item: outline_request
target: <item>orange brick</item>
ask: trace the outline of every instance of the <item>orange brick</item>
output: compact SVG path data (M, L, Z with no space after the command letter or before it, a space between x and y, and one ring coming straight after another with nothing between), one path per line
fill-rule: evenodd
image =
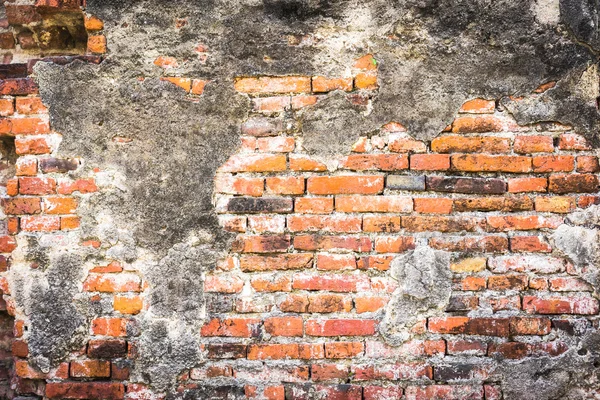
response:
M434 171L439 170L446 170L450 168L450 156L443 154L414 154L410 156L410 170L430 170Z
M103 29L104 25L103 21L96 17L92 15L85 15L84 18L84 25L86 30L89 31L99 31Z
M70 373L71 377L80 378L106 378L110 377L111 366L109 361L93 360L85 360L83 361L74 361L70 363Z
M307 93L311 92L311 78L306 76L282 76L280 77L256 77L240 78L236 80L234 86L237 91L244 93Z
M16 375L20 378L29 379L50 379L55 378L64 379L68 379L69 373L69 363L60 363L58 367L52 370L48 373L44 373L30 366L27 361L23 360L16 360L15 365L15 371Z
M363 231L368 232L398 232L401 227L401 218L398 216L364 216L363 219Z
M25 118L11 118L11 133L18 135L24 135L45 134L50 132L50 128L49 121L44 119L33 117L29 117Z
M433 139L431 143L431 147L432 151L440 153L469 153L473 152L494 153L505 153L510 151L510 144L509 140L505 138L489 137L468 137L456 135L451 135L449 136L444 136Z
M141 292L142 287L140 277L131 273L109 274L90 273L84 282L83 287L83 291L94 292L102 292L106 293L123 292Z
M87 48L89 52L99 54L103 54L107 52L107 41L105 35L96 35L94 36L88 36Z
M16 176L33 176L37 174L37 159L33 158L20 157L16 163Z
M513 178L508 180L508 191L511 193L534 192L546 192L547 190L548 182L547 178Z
M410 197L398 196L336 196L335 201L335 207L337 211L342 212L387 212L408 213L412 211L413 207L413 202Z
M342 319L318 320L311 319L306 322L306 334L310 336L324 336L328 337L335 336L367 336L375 334L376 321L372 320Z
M352 299L348 296L337 294L323 294L315 294L309 295L309 303L307 311L310 313L321 313L344 312L350 312L353 307Z
M547 253L552 251L552 247L539 236L516 236L511 238L510 239L510 248L512 252L540 252Z
M224 318L226 319L213 318L205 323L201 330L201 335L207 337L217 336L220 337L254 337L258 336L258 328L260 323L260 319L246 318Z
M269 172L286 171L286 156L283 154L246 154L244 155L235 155L229 158L229 160L219 169L224 172Z
M364 344L361 342L325 342L325 358L335 359L350 358L362 355L364 351Z
M295 200L294 209L296 213L317 214L328 214L333 212L334 202L333 197L314 197L310 198L306 197L300 197Z
M252 277L250 282L253 289L258 292L291 292L291 279L289 276L279 275L266 275L264 276L260 275Z
M427 147L425 143L414 139L405 134L399 135L391 135L389 140L388 149L392 152L406 153L410 152L415 153L423 153L427 151Z
M75 181L65 181L59 182L57 190L58 194L67 195L73 194L74 192L78 192L83 194L88 193L92 193L98 191L98 188L95 182L95 178L89 178L85 179L79 179Z
M218 175L215 179L215 191L219 193L253 196L262 196L264 189L264 178L244 178Z
M317 93L322 92L328 92L336 90L351 91L353 87L353 78L328 78L321 76L314 76L312 79L312 90Z
M560 135L558 145L559 149L564 150L574 150L578 151L583 150L590 150L591 147L585 137L577 134L565 134Z
M326 171L327 169L326 165L320 162L310 158L306 156L298 155L289 155L290 166L290 170L295 171L310 171L319 172Z
M463 332L469 321L469 317L441 317L437 318L429 318L428 324L428 328L430 332L446 334L461 333Z
M371 312L376 312L382 309L388 302L390 298L378 296L357 296L354 300L355 304L356 312L360 314L360 313Z
M190 92L192 83L190 78L174 77L162 77L161 80L170 82L171 83L181 88L186 92Z
M536 211L541 212L566 213L570 212L575 209L575 198L571 197L559 196L553 197L537 197L535 200L535 207Z
M155 59L154 64L154 65L167 69L173 68L177 68L179 66L176 58L175 57L165 56L160 56Z
M317 257L317 270L352 270L356 269L356 260L353 255L337 254L319 254Z
M0 117L6 117L12 115L14 112L14 99L12 98L0 98Z
M473 116L467 115L469 116L461 116L455 119L452 124L452 132L457 133L473 133L496 132L501 132L507 130L512 130L518 126L511 124L507 126L502 120L492 115L481 115Z
M551 153L554 149L553 138L550 136L527 136L517 135L514 141L514 150L516 153L525 154L545 152Z
M578 156L576 160L577 160L577 171L579 172L592 173L596 173L600 171L600 167L599 162L597 157L593 156Z
M358 73L355 77L354 82L354 86L358 89L373 90L378 87L377 80L377 75L376 71L369 71L365 72Z
M287 223L287 227L291 232L314 231L318 231L348 233L355 233L361 231L362 220L360 217L350 216L333 216L299 215L288 216Z
M481 114L484 113L493 113L495 109L495 100L489 100L478 98L467 101L463 104L458 112L465 113Z
M292 96L291 101L292 109L296 110L299 109L304 108L304 107L316 104L319 99L319 97L310 95L302 95L298 96Z
M48 154L52 152L52 148L45 138L25 137L19 137L15 139L15 150L17 154L22 155L29 154L33 155Z
M92 324L91 328L94 335L101 335L117 337L123 337L127 335L127 320L123 318L97 318L92 320Z
M531 171L531 158L520 156L499 156L477 155L454 155L452 158L452 164L453 168L460 171L473 172L504 172L521 173Z
M48 112L48 110L42 102L40 97L16 97L16 109L19 114L44 114Z
M75 213L78 203L75 198L57 197L48 197L43 200L44 208L44 212L47 214L70 214Z
M264 322L264 328L266 332L273 336L284 336L286 337L303 336L303 321L301 317L273 317L267 318Z
M305 189L305 183L303 177L290 176L286 177L268 177L266 180L266 187L269 192L276 194L303 194Z
M405 155L383 154L351 154L342 161L342 167L346 169L358 171L371 170L375 170L392 171L408 169L408 157Z
M499 231L522 230L552 229L556 229L563 221L562 217L550 218L541 217L536 215L526 216L513 216L487 216L487 223L492 230Z
M452 212L453 204L453 200L446 198L414 198L414 207L416 212L420 213L445 214L449 214Z
M556 156L539 156L533 157L533 172L555 172L559 171L566 172L572 171L574 168L574 156L569 156L560 155Z
M191 90L191 94L196 95L202 95L208 82L207 80L197 79L193 79L192 81Z
M20 220L20 228L25 231L36 232L48 232L55 231L60 229L60 217L56 216L23 216Z
M130 314L134 315L139 313L143 307L143 299L139 296L122 296L118 295L114 297L113 302L113 306L114 310L119 312L123 314Z
M377 62L374 57L370 54L366 54L368 55L363 56L355 61L354 68L356 68L362 70L373 71L377 69Z
M65 216L61 217L61 222L60 229L63 230L71 230L79 228L80 224L80 218L76 216Z
M412 232L421 232L430 231L449 232L470 231L474 231L480 228L484 224L483 219L474 217L437 216L409 216L407 217L402 217L402 225L405 230Z
M375 240L375 251L379 253L397 253L406 251L411 250L415 248L415 241L413 237L392 236L390 237L377 237Z
M375 194L383 192L384 180L384 176L366 176L316 176L308 178L307 185L308 192L314 194Z

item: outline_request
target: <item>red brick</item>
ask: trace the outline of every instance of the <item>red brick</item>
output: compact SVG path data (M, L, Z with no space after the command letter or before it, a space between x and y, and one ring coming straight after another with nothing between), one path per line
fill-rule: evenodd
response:
M545 335L550 333L551 329L551 323L550 319L546 318L522 317L511 317L510 320L510 330L512 335Z
M15 79L5 79L0 81L0 95L8 95L17 96L22 95L37 94L39 91L37 85L32 78L17 78Z
M473 172L501 172L522 173L531 171L531 167L532 163L531 158L520 156L501 156L479 155L452 155L452 167L458 171Z
M400 231L401 223L401 218L398 216L385 216L379 215L373 216L369 215L363 217L363 231L368 232L396 232Z
M530 353L530 349L528 343L514 342L506 342L508 343L490 344L489 353L490 356L500 356L507 359L519 359L524 358Z
M94 178L89 178L85 179L79 179L75 181L65 181L59 182L57 190L58 194L69 195L78 192L83 194L97 192L98 188L96 185Z
M323 381L343 379L347 379L349 374L349 367L344 365L330 364L313 364L311 367L311 376L314 381ZM357 397L357 399L362 400L361 397Z
M302 344L290 343L288 344L254 344L249 346L247 357L250 360L270 360L293 359L319 359L324 357L323 344Z
M266 185L267 189L270 193L279 194L300 194L304 193L304 178L300 177L295 177L292 176L288 177L270 177L266 179Z
M450 168L450 156L443 154L412 154L410 157L410 170L428 170L435 171L446 170Z
M560 150L590 150L591 148L587 140L583 136L576 134L568 134L564 133L559 138L559 142L558 146Z
M468 355L485 356L487 352L487 343L481 341L471 340L458 340L454 341L448 341L448 354L453 355Z
M214 318L205 323L201 330L201 335L207 337L211 336L228 337L256 337L258 334L258 328L261 321L257 319L233 318L226 318L222 319Z
M41 97L16 97L16 109L18 113L27 115L28 114L44 114L48 112L48 110L42 102Z
M525 230L550 229L556 229L563 221L562 217L543 217L534 215L528 216L519 216L515 215L513 216L491 216L487 217L487 222L491 230L498 231Z
M551 246L541 238L538 236L517 236L510 238L510 248L512 252L535 252L548 253L552 251Z
M375 312L381 310L388 302L390 300L389 297L373 296L358 296L354 298L356 313Z
M295 139L292 137L277 136L275 137L265 137L257 139L257 147L260 152L274 152L279 153L290 152L294 150L295 144Z
M284 312L288 312L303 313L307 312L309 303L308 296L303 294L290 294L278 305L279 309Z
M539 135L535 136L525 136L517 135L514 141L514 152L522 154L527 154L545 152L551 153L554 150L553 139L551 136L543 136Z
M306 334L310 336L325 336L329 337L334 336L362 336L375 334L376 321L372 320L335 319L321 320L309 319L306 323Z
M70 363L70 373L71 377L80 378L106 378L110 377L111 371L111 365L109 361L91 360L86 360L82 361L74 361Z
M25 155L29 154L34 155L48 154L52 152L51 146L45 138L25 137L19 137L15 139L15 153L21 155Z
M290 245L290 235L264 235L262 236L251 236L239 237L233 245L234 251L249 253L263 253L286 252Z
M274 275L270 274L266 275L253 276L250 281L252 287L255 291L260 292L287 292L291 291L291 286L292 282L290 276L278 275Z
M217 176L215 179L215 191L221 193L252 196L262 196L264 189L264 179L260 178L245 178L225 176Z
M300 269L311 268L313 258L312 254L292 253L273 256L255 256L245 255L240 258L240 267L242 271L247 272L266 271L279 270Z
M358 261L356 266L360 269L373 269L383 271L389 270L392 261L394 257L392 256L367 256L365 257L361 257Z
M576 160L577 160L577 172L592 173L596 173L600 171L600 165L597 157L593 156L578 156Z
M352 233L361 232L362 220L360 217L339 215L333 216L327 216L295 215L287 217L287 227L292 232L312 232L316 231L345 233L344 232Z
M245 154L243 155L235 155L229 158L229 159L225 164L221 166L219 170L223 172L270 172L285 171L287 167L286 155L282 154Z
M267 318L264 322L264 328L267 333L273 336L295 337L299 337L303 336L303 321L301 317L273 317Z
M354 379L358 381L371 380L389 380L393 381L402 380L412 380L425 378L432 379L433 377L433 370L431 366L420 363L396 363L388 365L379 365L375 364L365 365L352 365L352 371L354 374Z
M364 344L361 342L325 342L325 358L336 359L351 358L359 356L363 354L364 350Z
M437 137L431 141L431 151L439 153L507 153L510 149L510 139L493 137L468 137L457 135Z
M488 290L525 290L528 285L528 277L524 275L496 275L488 277Z
M388 147L389 151L393 152L404 153L424 153L427 151L427 147L425 143L421 141L416 140L405 134L400 135L390 135Z
M308 178L307 185L308 193L325 195L328 194L377 194L382 192L384 185L384 176L315 176Z
M92 321L92 331L94 335L103 335L117 337L122 337L127 335L127 320L123 318L97 318Z
M90 273L82 286L84 291L112 293L115 292L141 292L142 286L140 277L132 273L112 274L104 274Z
M363 400L383 400L400 399L403 393L403 389L401 387L393 386L386 387L382 386L363 386Z
M461 107L459 111L460 113L464 113L483 114L493 113L496 107L494 100L489 100L478 98L466 101Z
M235 89L240 92L253 94L258 93L311 93L311 78L306 76L282 76L280 77L256 77L240 78L236 80L234 85Z
M87 399L94 398L110 400L119 400L124 399L125 391L124 385L120 383L104 382L52 382L46 384L46 396L50 398L71 399Z
M413 237L392 236L390 237L377 237L375 240L375 251L379 253L398 253L407 251L415 248L415 241Z
M598 314L599 309L597 300L589 297L563 297L541 298L530 296L523 296L523 308L527 313L548 314L572 314L593 315Z
M300 250L312 251L319 250L351 250L359 252L364 252L371 251L372 245L370 238L366 237L329 236L323 235L298 235L294 237L294 245L295 249Z
M328 92L336 90L351 91L353 87L353 78L328 78L321 76L314 76L312 79L312 90L317 93Z
M404 155L386 154L354 154L346 157L341 164L342 168L351 170L360 171L371 170L394 171L408 169L409 165L408 156Z
M442 198L414 198L414 205L415 211L419 213L440 214L450 214L452 211L453 203L452 199Z
M20 228L25 231L38 232L49 232L53 231L60 230L60 217L56 216L23 216L20 220Z
M407 213L412 211L413 206L413 202L410 197L396 196L337 196L335 199L335 207L338 212L379 212L402 213Z
M336 292L355 292L368 286L368 277L360 275L325 274L320 275L306 274L295 274L293 280L293 289L298 290L326 290Z
M41 203L39 198L30 198L21 197L17 198L8 198L3 200L4 213L11 215L32 214L36 214L41 212Z
M543 173L544 172L569 172L573 170L575 166L575 159L573 156L565 155L551 155L547 156L537 156L533 157L533 172Z
M431 231L448 232L471 231L475 231L483 225L483 219L472 217L467 218L451 216L411 216L409 217L402 217L402 227L406 230L412 232L420 232Z
M534 192L546 192L548 184L547 178L512 178L508 180L508 191L511 193Z
M356 269L356 260L353 255L335 254L319 254L317 257L317 270L351 270Z

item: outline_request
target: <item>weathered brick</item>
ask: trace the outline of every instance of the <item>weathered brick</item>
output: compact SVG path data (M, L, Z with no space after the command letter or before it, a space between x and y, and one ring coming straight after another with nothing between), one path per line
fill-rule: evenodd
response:
M303 322L302 318L298 317L272 317L264 320L264 327L265 331L271 335L275 336L294 337L299 336L303 336Z
M486 114L493 113L496 107L494 100L488 100L479 98L475 98L464 103L461 107L459 111L461 113Z
M376 321L372 320L342 319L317 320L313 319L310 319L306 321L306 334L310 336L325 336L329 337L334 336L362 336L375 334Z
M530 172L532 163L531 158L522 156L500 156L480 155L452 155L451 160L453 169L460 171L471 172L500 172L521 173Z
M600 165L598 159L598 157L594 156L579 156L576 158L577 164L577 172L590 173L596 173L600 171Z
M388 147L389 151L393 152L404 153L424 153L427 151L427 147L425 143L421 141L416 140L406 134L390 134Z
M537 156L533 157L533 172L539 173L552 172L569 172L573 170L575 166L575 159L573 156L565 155L551 155L547 156Z
M36 232L49 232L53 231L60 230L60 217L56 216L24 216L20 218L20 228L25 231Z
M111 359L120 358L126 356L127 352L127 341L120 339L111 339L107 340L90 340L88 343L87 353L89 357L104 359Z
M79 160L71 158L40 158L39 161L40 169L45 173L64 173L76 170L79 166Z
M246 358L247 350L247 345L243 344L235 343L216 343L214 344L209 344L206 346L208 358L213 359L229 359Z
M291 212L293 209L293 201L289 198L246 197L233 197L227 200L226 211L232 213L282 213Z
M39 198L32 198L20 197L18 198L7 198L2 201L5 213L10 215L31 214L36 214L41 212L41 202Z
M506 192L506 184L503 180L499 179L471 178L453 177L427 176L427 189L432 191L458 193L473 194L501 194Z
M594 315L598 313L599 309L597 300L590 297L562 297L540 298L533 296L523 296L523 308L527 313L548 314L571 314Z
M510 139L494 137L468 137L457 135L437 137L431 141L431 147L432 151L440 153L507 153L510 149Z
M351 91L353 87L353 78L329 78L321 76L313 76L312 79L312 90L317 93L324 92L329 92L334 90L338 90Z
M274 256L253 256L245 255L240 258L240 267L242 271L247 272L296 269L301 269L310 268L313 258L312 254L293 253L295 254L285 254Z
M360 217L339 215L331 216L294 215L287 218L287 228L292 232L308 232L321 231L325 232L354 233L361 231L362 224L362 220Z
M308 308L308 312L313 313L322 313L345 312L350 312L353 307L352 299L347 296L335 294L314 294L308 296L309 303Z
M17 137L15 140L15 150L16 154L21 155L28 155L26 154L37 155L48 154L52 152L52 144L44 137Z
M380 400L399 399L402 397L403 391L402 387L392 386L363 386L363 400Z
M593 291L592 286L587 282L579 278L573 277L555 277L549 279L550 290L553 291L565 292L569 291L580 292L586 292Z
M486 265L487 261L486 258L477 257L475 258L467 258L456 261L450 264L450 270L458 273L467 273L480 272L486 269Z
M247 358L250 360L268 360L291 359L319 359L324 358L324 350L322 344L302 344L290 343L288 344L257 344L249 345L248 348Z
M114 296L113 301L113 306L114 310L123 314L129 314L133 315L137 314L142 311L143 305L143 299L139 296Z
M571 197L561 196L556 196L554 197L537 197L535 200L535 207L536 211L541 212L566 213L570 212L575 209L576 205L575 198Z
M525 216L511 215L513 216L491 216L487 217L487 222L490 229L494 231L528 230L547 229L556 229L563 221L563 217L543 217L535 215Z
M548 256L534 255L511 255L505 256L495 257L488 259L488 266L492 272L496 273L519 272L535 272L545 274L564 272L566 268L566 261L562 259Z
M447 344L448 348L448 354L453 355L458 355L485 356L487 352L487 343L481 341L473 340L459 340L451 341L449 340Z
M465 198L455 199L453 203L455 211L459 212L482 211L503 211L507 212L524 211L529 211L534 209L534 201L529 196L521 196L519 197L487 197Z
M511 317L510 320L510 330L512 335L545 335L550 333L551 329L551 323L550 319L546 318L522 317Z
M390 299L389 297L375 296L357 296L354 300L356 311L359 314L367 312L376 312L384 308Z
M286 155L282 154L245 154L243 155L235 155L229 158L229 159L225 164L220 167L220 171L225 172L272 172L285 171L287 167Z
M519 359L524 358L530 353L530 349L528 343L514 342L506 342L508 343L490 344L489 353L490 356L499 356L503 358L510 359Z
M507 124L502 120L492 115L478 116L472 116L461 116L455 119L452 125L452 133L474 133L499 132L509 130L513 130L513 128L519 128L514 125L506 126Z
M444 237L434 237L429 240L429 244L432 248L455 252L478 252L501 253L508 251L508 238L501 236L494 236L462 237L442 236Z
M264 275L254 276L250 279L250 283L253 289L257 292L287 292L291 291L292 280L289 276L283 275L276 275L270 274L268 275Z
M88 178L86 179L79 179L75 181L62 181L58 183L57 192L63 195L69 195L78 192L83 194L97 192L98 188L93 178Z
M553 142L553 138L550 136L533 135L529 136L517 135L515 138L513 146L516 153L525 154L538 153L549 152L553 152L554 148Z
M110 400L119 400L124 399L125 393L125 389L123 383L101 382L51 382L46 385L46 391L45 393L48 398L73 399L85 399L94 398Z
M414 249L416 245L414 238L410 237L396 236L390 237L377 237L375 240L375 251L379 253L398 253L403 252Z
M237 238L232 247L234 251L248 253L262 253L285 252L287 251L291 244L291 239L289 235L265 235L261 236L246 236Z
M574 150L579 151L584 150L588 150L592 149L585 137L577 134L570 134L566 133L561 135L560 134L558 146L560 150Z
M434 379L437 381L441 381L448 382L464 380L476 380L481 381L487 379L490 373L491 367L479 364L461 363L460 364L455 362L449 365L441 365L435 368L434 373Z
M295 274L293 278L293 289L298 290L309 290L311 291L326 290L334 292L355 292L368 287L368 277L361 275L324 274L320 275L306 274L300 273L302 274Z
M266 178L266 186L267 190L271 193L284 195L303 194L305 187L305 182L303 177L289 176L291 177L270 177Z
M311 376L314 381L323 381L343 379L347 379L349 372L349 367L344 365L332 364L313 364L311 367ZM362 396L356 398L362 400Z
M428 325L429 331L435 333L460 334L475 335L492 336L507 337L509 334L509 320L504 318L479 318L457 317L437 317L433 318L429 318Z
M132 273L112 274L104 274L90 273L83 284L83 290L85 291L110 293L117 292L140 292L142 288L141 279L139 276Z
M248 229L256 233L263 233L267 232L276 233L283 233L285 229L285 216L281 215L252 215L248 217Z
M294 245L295 249L304 251L327 250L350 250L358 252L367 252L372 250L372 241L367 237L332 236L320 235L296 235L294 238Z
M258 334L258 328L261 320L248 318L249 319L241 318L226 318L222 319L214 318L207 321L201 329L201 335L204 336L239 337L256 337Z
M294 210L296 213L317 214L328 214L333 212L334 204L334 197L302 197L296 199L294 203Z
M273 152L277 153L284 152L290 152L294 150L295 144L295 140L293 137L278 136L274 137L266 137L258 138L257 143L257 147L260 152Z
M81 361L74 361L70 363L70 373L71 377L80 378L106 378L110 377L111 371L111 366L109 361L91 360L85 360Z
M318 270L351 270L356 269L356 260L353 255L339 254L319 254L317 257L317 261L316 265Z
M343 159L341 163L342 168L351 170L360 171L372 170L395 171L407 169L409 168L408 156L404 155L384 154L352 154Z
M271 136L275 136L280 132L284 130L283 124L282 120L278 119L269 118L261 117L254 117L250 118L243 123L242 122L241 131L243 135L247 135L259 137Z
M363 354L364 350L364 344L361 342L325 342L325 358L336 359L351 358L359 356Z
M401 225L401 218L398 216L388 216L377 215L373 216L363 216L363 232L396 232L400 231Z
M240 92L253 94L258 93L307 93L311 92L311 78L306 76L281 76L279 77L256 77L240 78L236 80L234 85L235 89Z
M512 252L535 252L548 253L552 251L552 247L539 236L515 236L510 239L510 248Z
M37 94L39 91L37 85L32 78L17 78L15 79L6 79L0 80L0 95L7 95L16 96L33 94Z
M453 203L452 199L442 198L414 198L414 205L415 211L419 213L440 214L448 214L452 213Z
M289 159L289 166L290 170L295 171L304 171L321 172L327 170L327 166L319 161L315 160L303 155L298 155L290 154Z
M78 202L75 198L55 197L48 197L43 199L44 211L47 214L71 214L76 212L78 204Z
M502 275L500 276L490 276L488 279L488 289L493 290L525 290L528 285L528 277L524 275Z
M314 176L307 179L307 189L309 193L322 195L333 194L377 194L383 192L384 180L383 176Z
M289 96L275 96L277 97L256 98L252 99L253 107L254 111L265 112L279 112L283 111L287 108L291 108L291 100Z
M402 213L407 213L412 211L413 206L413 202L410 197L396 196L336 196L335 201L335 207L338 212L379 212Z
M423 363L397 363L393 364L387 365L368 364L366 365L360 364L352 366L352 371L354 375L354 379L358 381L373 380L412 380L425 378L432 379L433 377L433 371L432 367Z
M402 190L417 191L421 191L425 190L426 186L425 181L425 176L401 175L388 175L386 181L386 187L390 189Z
M406 230L412 232L423 232L427 231L446 232L473 231L479 229L483 224L484 220L480 218L467 218L451 216L408 216L406 217L402 217L402 227Z
M571 174L567 175L553 175L549 177L549 191L556 193L590 193L597 192L599 183L598 176L590 174Z

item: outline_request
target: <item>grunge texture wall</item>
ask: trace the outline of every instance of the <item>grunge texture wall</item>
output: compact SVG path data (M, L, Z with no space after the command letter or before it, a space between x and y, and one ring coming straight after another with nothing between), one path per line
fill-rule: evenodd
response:
M0 180L3 212L0 227L0 399L286 399L375 400L398 399L600 399L599 269L600 265L599 128L599 2L591 0L86 0L7 0L0 8Z

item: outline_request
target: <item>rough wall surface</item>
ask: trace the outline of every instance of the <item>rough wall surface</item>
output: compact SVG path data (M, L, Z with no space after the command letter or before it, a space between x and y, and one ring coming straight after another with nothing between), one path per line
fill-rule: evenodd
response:
M598 3L590 0L466 1L243 0L162 1L158 0L6 0L0 10L0 47L4 52L0 72L0 123L4 220L0 240L0 287L5 301L0 330L2 348L0 366L0 397L24 399L397 399L600 399L599 271L600 249L598 82Z

